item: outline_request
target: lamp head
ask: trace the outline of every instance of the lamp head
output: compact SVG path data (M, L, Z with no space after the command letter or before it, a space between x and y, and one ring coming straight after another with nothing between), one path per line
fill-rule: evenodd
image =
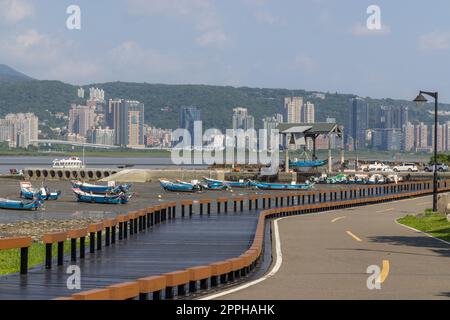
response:
M413 101L419 106L421 106L428 102L428 101L422 93L420 93Z

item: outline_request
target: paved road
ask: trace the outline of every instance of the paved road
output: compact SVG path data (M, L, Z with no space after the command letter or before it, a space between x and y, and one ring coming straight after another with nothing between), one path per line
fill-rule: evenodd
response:
M262 282L237 292L220 297L220 299L397 299L450 299L450 245L411 230L397 224L394 220L408 213L419 213L431 206L431 197L426 197L376 205L353 208L325 213L284 218L278 222L281 241L282 265L276 274ZM371 265L382 266L382 260L389 260L390 272L379 290L368 290L366 284L368 276L366 269Z

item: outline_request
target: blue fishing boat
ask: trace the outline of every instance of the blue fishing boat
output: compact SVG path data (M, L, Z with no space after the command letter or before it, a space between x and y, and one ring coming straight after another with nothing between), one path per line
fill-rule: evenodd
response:
M289 166L294 168L297 167L303 168L312 167L320 167L326 165L328 162L328 160L314 160L307 161L291 161L289 162Z
M82 191L87 192L91 192L96 194L117 193L123 192L124 193L128 192L131 188L131 184L126 184L115 186L115 183L111 183L105 186L106 185L96 185L78 181L73 181L72 183L72 187L76 189L80 189Z
M17 210L35 210L39 209L42 205L44 201L37 199L33 201L29 202L19 201L0 198L0 208L2 209Z
M49 191L47 187L42 187L38 189L33 188L30 182L21 182L20 185L21 189L20 190L20 197L26 199L31 200L35 199L44 200L58 200L61 194L61 191L52 191L54 192Z
M77 188L72 188L73 191L77 197L79 202L93 203L104 204L124 204L128 203L128 202L131 197L132 196L122 192L115 194L96 194L83 191Z
M249 180L251 186L259 189L266 190L308 190L312 188L314 184L315 183L295 184L290 184L270 183L265 183Z
M228 185L219 183L202 183L200 184L202 188L202 189L214 191L222 191L231 189L232 188Z
M226 181L216 180L205 177L203 177L203 179L209 186L209 184L214 185L226 185L232 188L245 188L250 186L249 181L240 180L238 181Z
M199 184L195 184L184 182L172 182L168 180L163 179L159 179L160 183L160 184L164 189L165 190L173 192L196 192L201 190L201 186Z

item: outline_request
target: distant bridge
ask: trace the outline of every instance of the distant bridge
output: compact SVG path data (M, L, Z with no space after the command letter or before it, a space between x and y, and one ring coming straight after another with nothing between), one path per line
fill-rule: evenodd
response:
M106 149L120 148L119 146L109 145L100 144L86 143L73 141L59 140L44 139L41 139L37 140L33 140L29 141L32 143L45 144L56 144L69 145L83 147L88 147Z
M74 141L58 140L44 139L41 139L37 140L31 140L31 143L46 144L56 144L69 145L81 147L87 147L101 149L117 149L121 148L120 146L112 145L98 144L79 142ZM157 148L137 147L128 147L128 149L141 150L162 150L169 151L172 149L170 148Z

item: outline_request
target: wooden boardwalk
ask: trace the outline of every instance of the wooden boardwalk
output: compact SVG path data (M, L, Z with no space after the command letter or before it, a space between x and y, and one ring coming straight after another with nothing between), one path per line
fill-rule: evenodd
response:
M207 264L237 256L247 249L252 241L257 222L258 211L245 211L236 213L203 215L195 215L191 217L178 217L173 220L168 220L151 228L144 232L129 236L127 240L120 241L109 247L104 247L92 254L86 253L86 258L75 263L81 270L81 290L68 290L66 284L68 276L66 269L70 264L70 256L65 257L64 266L60 267L54 266L49 270L45 270L42 265L31 270L28 275L21 275L17 274L0 277L0 299L49 299L61 296L68 296L77 292L137 279L144 276L155 275L195 266Z

